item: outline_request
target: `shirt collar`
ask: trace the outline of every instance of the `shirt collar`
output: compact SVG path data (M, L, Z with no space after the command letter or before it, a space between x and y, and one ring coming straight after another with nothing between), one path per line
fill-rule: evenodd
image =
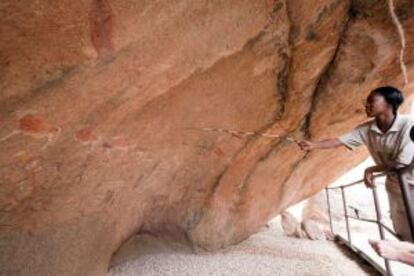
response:
M397 132L401 130L402 128L402 124L401 115L398 113L397 113L393 123L389 130L388 131L384 133L380 130L377 124L375 119L373 120L371 125L370 128L373 131L378 133L382 135L391 132Z

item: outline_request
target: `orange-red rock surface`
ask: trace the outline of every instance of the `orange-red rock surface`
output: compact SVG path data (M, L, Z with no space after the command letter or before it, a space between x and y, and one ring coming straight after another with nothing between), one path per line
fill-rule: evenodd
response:
M281 139L270 139L259 136L241 137L221 133L201 131L202 127L217 127L316 139L340 134L365 119L361 102L372 88L384 84L399 86L408 98L412 89L412 81L404 87L399 58L401 46L399 33L390 15L386 1L291 0L231 1L151 1L113 0L51 1L2 0L0 7L0 275L101 275L105 273L112 254L128 237L138 232L169 234L189 240L195 245L210 249L226 246L243 240L285 208L317 192L367 154L364 150L352 153L343 149L307 153L301 152L295 144ZM406 41L404 60L409 79L413 79L414 43L414 5L412 0L395 0L395 10L403 28Z

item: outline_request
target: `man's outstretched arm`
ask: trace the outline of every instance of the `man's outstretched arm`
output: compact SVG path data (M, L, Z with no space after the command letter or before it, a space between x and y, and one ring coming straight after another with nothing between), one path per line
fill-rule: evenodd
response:
M311 151L309 150L318 149L324 149L335 148L340 146L344 144L342 143L341 143L339 139L335 138L333 139L326 139L318 141L299 140L297 143L302 150Z

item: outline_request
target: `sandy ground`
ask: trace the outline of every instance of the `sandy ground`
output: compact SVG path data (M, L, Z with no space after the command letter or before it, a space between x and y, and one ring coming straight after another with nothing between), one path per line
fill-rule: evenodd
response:
M332 242L326 241L315 241L292 238L285 236L280 229L279 219L275 219L269 223L270 228L266 228L239 244L216 252L201 252L195 253L188 247L172 242L164 241L150 235L142 235L134 237L121 248L113 258L108 276L151 275L283 275L373 275L366 267L361 267L358 263L351 259L349 253L340 248Z

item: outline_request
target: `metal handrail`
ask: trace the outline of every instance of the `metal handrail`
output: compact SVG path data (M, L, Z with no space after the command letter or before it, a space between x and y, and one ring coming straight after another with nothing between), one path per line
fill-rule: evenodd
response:
M374 224L380 223L382 227L395 237L398 238L397 234L389 227L383 223L378 221L374 219L360 218L351 216L347 216L350 218L356 220L372 223L376 223Z
M362 179L349 183L337 186L331 187L326 187L325 189L333 190L336 189L342 188L346 188L359 184L364 183L364 179ZM377 174L373 176L374 179L386 176L390 172L382 172L384 173Z
M327 203L330 228L332 233L334 234L333 227L333 223L330 203L329 190L341 189L341 196L343 204L347 235L347 241L337 235L335 236L338 238L352 250L370 263L383 275L392 275L391 267L388 260L384 258L385 271L379 266L367 255L355 247L352 243L352 239L349 219L353 219L366 222L377 224L379 233L381 239L385 238L384 229L396 237L398 236L394 231L383 223L380 203L378 197L377 190L375 186L372 189L372 193L376 214L376 219L360 218L357 212L357 217L355 217L348 215L348 209L346 199L345 189L364 182L363 179L338 186L325 188ZM413 241L414 241L414 219L413 215L414 213L412 201L408 186L403 177L404 172L409 168L413 169L412 165L399 169L390 170L379 174L374 175L374 179L386 176L391 173L396 173L404 203Z

